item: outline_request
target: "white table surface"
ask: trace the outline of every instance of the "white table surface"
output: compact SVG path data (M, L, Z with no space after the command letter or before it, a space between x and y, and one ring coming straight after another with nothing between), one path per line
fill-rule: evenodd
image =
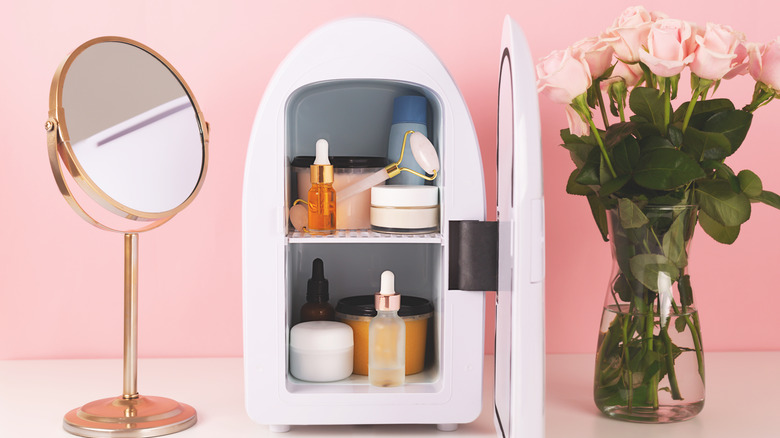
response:
M706 353L707 385L706 405L700 415L690 421L668 425L642 425L613 420L601 415L592 402L593 355L547 355L546 436L558 438L637 438L700 438L780 438L780 426L773 421L780 416L780 352L758 353ZM139 389L142 394L170 397L193 406L198 412L198 424L173 436L184 438L208 437L215 438L322 436L411 437L436 436L465 437L496 437L492 416L492 358L487 356L483 412L475 422L463 425L455 432L438 432L433 425L340 426L295 426L287 434L271 434L266 426L253 423L245 413L243 405L243 366L240 358L192 359L144 359L139 362ZM69 410L87 402L121 393L121 360L58 360L53 361L0 361L0 437L19 438L72 437L62 427L62 416Z

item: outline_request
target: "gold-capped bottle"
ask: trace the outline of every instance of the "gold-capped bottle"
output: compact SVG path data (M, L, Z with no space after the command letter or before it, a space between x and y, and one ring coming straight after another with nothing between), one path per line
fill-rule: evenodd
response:
M332 234L336 228L336 193L333 187L334 170L328 159L328 142L324 139L319 139L316 143L316 155L314 164L310 166L310 178L312 185L308 193L308 230L310 234L321 235Z

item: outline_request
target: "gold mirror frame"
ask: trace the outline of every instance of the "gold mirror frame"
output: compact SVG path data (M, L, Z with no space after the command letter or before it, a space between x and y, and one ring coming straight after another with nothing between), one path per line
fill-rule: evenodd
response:
M77 214L89 223L104 230L124 233L124 337L123 360L123 392L121 396L97 400L68 412L63 419L63 427L67 432L84 437L150 437L170 434L189 428L197 422L196 410L188 405L163 397L141 396L137 390L138 260L138 233L158 227L169 220L191 203L200 190L205 179L208 160L209 127L190 88L175 68L156 52L141 43L122 37L109 36L92 39L81 45L70 54L56 70L50 90L49 117L45 124L49 160L56 183L64 198ZM78 55L94 45L106 42L124 43L146 52L163 64L178 81L185 91L194 109L203 147L203 158L200 175L197 184L187 198L173 209L156 213L143 212L129 207L115 200L106 193L89 177L76 157L71 145L66 123L59 121L65 117L62 104L63 84L69 68ZM145 222L138 227L130 226L126 229L101 223L78 202L66 180L63 166L82 190L102 208L132 222Z
M123 37L108 36L89 40L74 50L60 65L55 72L50 89L49 110L48 119L45 124L47 139L49 160L58 188L67 202L77 214L89 223L104 230L119 232L140 232L150 230L165 223L191 203L200 190L205 179L208 160L209 127L191 90L178 71L159 54L145 45ZM63 86L68 70L75 59L88 48L97 44L108 42L123 43L135 47L148 53L166 67L182 86L194 108L203 146L203 162L199 180L191 193L186 200L176 207L167 211L156 213L145 212L131 208L117 201L103 191L88 175L76 157L71 145L66 123L59 120L65 119L62 103ZM117 215L133 221L151 222L138 228L120 229L106 225L96 219L79 203L68 185L62 170L63 165L81 189L102 207Z

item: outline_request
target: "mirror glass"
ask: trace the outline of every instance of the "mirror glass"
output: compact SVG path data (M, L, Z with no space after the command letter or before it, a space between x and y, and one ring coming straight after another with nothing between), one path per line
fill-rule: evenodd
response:
M186 89L166 65L147 51L127 43L108 41L90 45L76 56L64 74L59 122L64 138L69 145L83 176L92 182L90 195L101 197L101 191L120 205L119 209L154 214L168 212L185 203L199 184L204 164L205 150L200 120Z

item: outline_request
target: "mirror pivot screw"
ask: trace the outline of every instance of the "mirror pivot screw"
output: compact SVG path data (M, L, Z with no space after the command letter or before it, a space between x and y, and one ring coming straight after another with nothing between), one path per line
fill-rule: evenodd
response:
M44 126L46 131L49 132L53 130L55 125L54 122L50 121L46 121L45 126Z

